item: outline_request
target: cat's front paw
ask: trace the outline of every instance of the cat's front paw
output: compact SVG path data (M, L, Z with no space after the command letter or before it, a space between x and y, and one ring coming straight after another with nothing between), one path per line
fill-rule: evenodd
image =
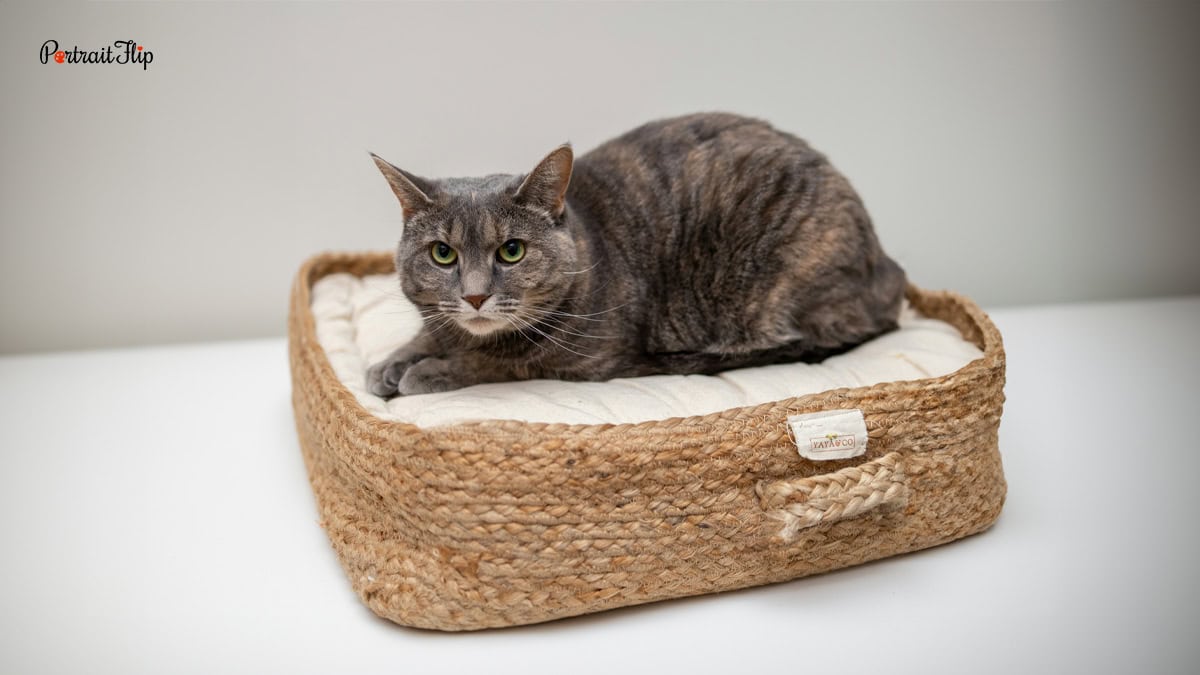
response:
M413 395L442 392L461 388L467 384L457 374L459 370L446 360L438 358L426 358L410 366L403 374L397 386L400 395Z
M405 372L411 365L411 361L405 360L397 360L389 358L374 365L369 368L366 375L366 386L369 392L385 399L397 396L399 392L399 384Z

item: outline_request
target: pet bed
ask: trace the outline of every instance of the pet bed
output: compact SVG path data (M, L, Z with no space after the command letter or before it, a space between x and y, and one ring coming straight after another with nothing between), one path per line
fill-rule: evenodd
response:
M323 254L304 263L293 287L288 324L296 426L323 524L354 589L375 613L402 624L451 631L531 623L657 600L782 581L944 543L985 529L997 518L1006 492L996 439L1003 400L1004 354L999 334L983 312L962 296L910 288L902 329L821 364L787 364L712 376L660 376L602 383L523 382L499 384L385 402L364 391L364 367L407 338L417 323L405 310L394 280L371 276L393 273L391 254ZM854 430L813 436L810 429L828 430L823 415L849 419ZM852 449L828 452L827 437Z

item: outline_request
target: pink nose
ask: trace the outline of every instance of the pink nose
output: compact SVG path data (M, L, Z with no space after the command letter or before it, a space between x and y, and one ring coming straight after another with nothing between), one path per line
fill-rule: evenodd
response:
M467 295L462 297L477 310L479 310L484 302L491 296L489 295Z

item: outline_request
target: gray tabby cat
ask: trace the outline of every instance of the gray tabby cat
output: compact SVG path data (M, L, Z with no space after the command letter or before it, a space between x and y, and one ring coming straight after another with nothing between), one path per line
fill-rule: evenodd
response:
M443 391L480 383L541 378L596 380L664 373L704 373L797 360L818 361L894 328L906 283L902 269L882 251L863 205L846 179L802 140L760 121L728 114L697 114L649 123L604 144L575 161L569 144L553 150L528 175L432 180L419 177L372 156L402 204L405 224L395 261L403 291L424 316L424 328L414 340L368 370L370 392L385 397Z

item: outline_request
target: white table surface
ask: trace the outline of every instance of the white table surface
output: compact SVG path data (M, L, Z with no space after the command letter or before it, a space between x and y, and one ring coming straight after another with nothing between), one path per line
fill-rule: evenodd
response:
M760 672L1133 673L1196 672L1200 667L1200 550L1197 519L1200 297L1140 302L995 310L992 315L1005 337L1009 370L1000 444L1009 485L1007 506L994 529L954 544L813 578L719 595L671 601L523 628L451 635L403 628L374 617L354 596L318 523L293 427L285 343L283 339L142 349L0 358L0 673L205 673L512 672L585 673Z

